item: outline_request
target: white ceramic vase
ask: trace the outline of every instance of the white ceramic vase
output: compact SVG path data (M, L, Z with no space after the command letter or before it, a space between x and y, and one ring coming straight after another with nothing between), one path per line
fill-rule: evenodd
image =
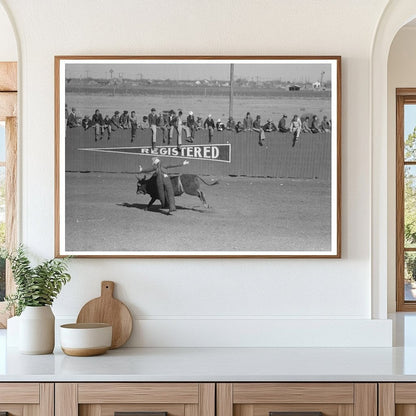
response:
M19 351L24 354L48 354L53 352L55 339L55 318L50 306L26 306L21 315L19 321Z

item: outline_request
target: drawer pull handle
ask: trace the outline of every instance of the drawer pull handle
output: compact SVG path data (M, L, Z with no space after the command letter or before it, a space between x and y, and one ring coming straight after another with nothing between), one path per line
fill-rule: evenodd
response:
M323 413L321 412L302 412L296 411L290 412L292 411L288 411L284 412L269 412L269 416L323 416Z
M135 412L116 412L115 411L114 416L167 416L168 412L160 412L142 411L139 411Z

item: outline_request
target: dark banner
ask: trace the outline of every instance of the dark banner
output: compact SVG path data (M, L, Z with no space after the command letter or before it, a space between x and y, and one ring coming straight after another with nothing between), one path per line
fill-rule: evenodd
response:
M177 158L181 158L213 161L231 163L231 144L227 143L228 144L215 144L185 145L178 148L175 146L159 146L153 149L149 146L131 147L89 148L79 148L79 150L110 153L133 154L141 156L163 156Z

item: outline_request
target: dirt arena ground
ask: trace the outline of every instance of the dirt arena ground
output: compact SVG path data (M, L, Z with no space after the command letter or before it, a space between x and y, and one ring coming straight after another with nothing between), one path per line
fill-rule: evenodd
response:
M221 177L215 186L200 185L211 208L204 208L197 197L185 195L176 198L177 211L170 217L165 210L159 210L160 202L156 202L151 210L145 211L150 195L136 195L136 176L131 174L91 173L70 173L66 172L66 251L86 251L268 251L330 250L331 224L331 205L330 182L321 180L257 178L239 177Z

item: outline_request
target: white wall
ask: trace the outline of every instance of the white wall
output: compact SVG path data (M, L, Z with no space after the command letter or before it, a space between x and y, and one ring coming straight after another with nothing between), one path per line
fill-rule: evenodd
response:
M73 319L84 302L99 294L99 282L106 278L117 282L117 296L127 304L138 321L136 335L130 345L385 345L391 344L390 324L386 319L387 305L385 297L378 300L377 320L372 320L371 230L370 59L373 36L387 0L302 0L212 1L166 0L161 5L150 1L70 0L0 0L9 7L21 40L21 174L22 228L21 239L37 256L53 257L54 217L54 126L53 55L112 55L193 54L341 55L343 59L342 196L342 260L293 260L285 259L255 260L209 260L73 259L71 269L73 279L56 302L55 313L62 319Z
M16 40L11 22L4 8L0 6L0 61L18 61L18 54Z
M396 113L396 88L412 87L416 88L416 54L414 50L414 46L416 42L416 26L404 27L398 32L393 41L390 50L388 65L388 159L388 182L389 204L388 208L389 218L388 238L389 244L388 248L389 252L388 279L389 288L388 305L389 312L394 312L396 307L395 298L396 293L395 280L396 267L395 256L396 245L395 244L395 198L396 186L395 182L396 154L396 121L395 117Z

